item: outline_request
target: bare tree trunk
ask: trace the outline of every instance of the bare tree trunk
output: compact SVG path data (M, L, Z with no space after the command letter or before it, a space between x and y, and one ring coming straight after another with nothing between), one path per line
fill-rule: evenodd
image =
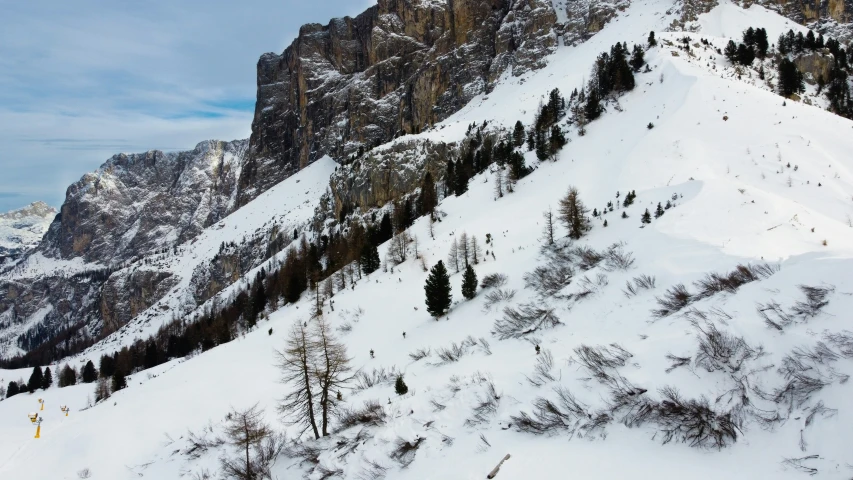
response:
M288 421L294 425L303 425L307 431L310 427L316 438L320 437L315 416L315 399L312 385L313 371L313 365L316 353L314 342L310 339L305 327L301 322L297 322L293 327L289 335L285 350L275 352L278 359L278 366L282 373L281 381L287 385L292 385L295 389L289 393L278 407L279 412L286 415L292 415L297 418Z
M323 367L316 372L320 387L321 425L323 436L328 436L329 417L334 406L333 393L333 388L343 388L351 379L350 358L347 356L345 346L335 338L325 320L319 319L315 326L313 334L320 350L321 360Z

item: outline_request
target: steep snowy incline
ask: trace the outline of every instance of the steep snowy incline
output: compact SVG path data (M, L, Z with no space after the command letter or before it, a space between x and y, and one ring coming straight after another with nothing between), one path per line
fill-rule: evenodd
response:
M452 240L463 232L477 236L487 254L475 268L479 277L503 272L513 299L490 306L482 288L473 301L461 300L461 275L452 272L454 307L438 322L423 307L425 273L416 259L377 273L334 295L334 310L325 315L346 344L354 366L369 374L380 370L404 372L409 394L395 396L392 375L367 388L344 392L344 404L352 409L377 400L384 417L375 425L354 427L317 442L318 453L300 458L282 454L272 471L277 478L321 478L328 471L340 478L439 479L483 478L506 453L512 454L496 478L645 478L748 479L849 478L853 473L848 445L853 439L852 384L853 346L853 232L848 219L853 212L853 137L847 134L853 123L812 106L787 101L763 88L725 75L715 54L701 50L687 58L674 46L684 33L658 34L662 45L647 54L651 72L637 74L637 86L579 136L574 132L556 162L537 163L531 151L525 160L538 168L517 184L515 192L494 200L492 171L476 176L463 196L446 198L438 207L446 214L430 236L426 217L411 228L426 266L447 258ZM288 389L277 382L274 349L281 348L290 325L308 320L311 297L271 313L260 327L239 339L183 361L175 361L129 376L129 388L87 410L92 384L39 392L48 404L41 439L36 440L25 413L37 409L36 396L20 395L0 403L0 475L15 479L72 478L88 467L93 479L176 478L215 471L226 446L192 452L187 430L199 433L209 424L218 429L230 407L245 408L258 402L276 428L297 432L278 423L274 406ZM635 2L586 44L557 50L546 68L517 82L510 78L423 137L459 140L468 124L487 120L510 128L518 119L529 125L542 95L556 87L566 94L583 82L596 55L617 41L643 43L649 31L668 25L665 2ZM592 231L572 246L604 251L618 242L635 260L629 267L573 264L575 278L554 295L537 296L523 276L553 258L541 251L542 212L556 205L572 184L588 207L600 210L620 192L637 191L637 202L594 219ZM279 212L289 211L288 222L308 217L334 166L318 161L208 231L162 267L185 277L195 263L215 254L220 244L250 233ZM665 445L665 426L612 407L614 386L601 383L602 378L636 387L631 393L651 405L666 405L666 386L678 389L685 400L706 399L711 411L743 417L735 442L720 450L694 448L677 437ZM668 288L680 283L695 294L704 274L732 272L737 265L766 263L771 272L745 285L704 297L696 295L677 314L652 315ZM533 415L541 399L559 402L555 388L571 392L582 407L573 422L540 436L518 430L521 411ZM551 309L561 324L516 339L501 340L492 333L504 307L527 303ZM715 365L699 349L710 330L728 334L743 363ZM624 351L602 377L590 371L580 351L616 344ZM143 319L111 339L110 348L152 331L169 315L154 305L148 326ZM814 315L795 313L805 300L802 284L825 292ZM741 11L751 26L782 25L780 18L756 8ZM791 375L814 380L820 385L803 398L787 398L786 388L798 388ZM719 19L722 30L690 35L695 39L729 32L725 16L714 10L698 22L706 26ZM643 275L654 276L656 287L625 295L626 283ZM648 225L640 224L641 214L669 201L675 205ZM775 304L787 320L772 328L761 308ZM814 362L796 352L815 352L820 341L832 353ZM182 290L177 287L162 305L178 309ZM29 371L0 371L3 382L27 376ZM599 429L573 430L594 416L602 421ZM416 446L411 456L399 456L400 442ZM58 415L60 403L72 407L68 418ZM795 359L813 372L797 372Z

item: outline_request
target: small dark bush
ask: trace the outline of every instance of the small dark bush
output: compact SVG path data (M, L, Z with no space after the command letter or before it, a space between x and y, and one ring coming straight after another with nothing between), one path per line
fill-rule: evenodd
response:
M501 287L505 285L509 278L505 274L499 273L495 273L484 276L481 281L480 285L483 289L495 287Z
M504 340L510 338L519 338L544 328L552 328L562 324L556 315L553 308L544 308L533 303L521 304L517 308L507 307L504 310L504 317L496 321L493 332L499 339Z

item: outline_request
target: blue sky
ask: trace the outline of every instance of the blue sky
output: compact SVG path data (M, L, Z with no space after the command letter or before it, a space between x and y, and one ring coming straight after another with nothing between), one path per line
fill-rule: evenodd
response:
M255 67L258 57L265 52L282 53L304 23L326 23L330 18L358 14L376 0L255 0L248 2L217 0L149 0L145 2L94 0L0 0L0 213L41 199L59 208L68 185L99 166L115 152L188 149L205 139L229 140L249 137L256 91Z

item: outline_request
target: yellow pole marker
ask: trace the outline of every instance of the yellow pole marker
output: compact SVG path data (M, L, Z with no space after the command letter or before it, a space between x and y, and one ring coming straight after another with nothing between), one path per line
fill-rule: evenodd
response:
M38 398L38 400L41 405L41 406L40 410L43 411L44 409L44 400L40 398L39 400Z
M39 437L40 439L40 425L38 425L37 428L37 430L34 438L38 439Z

